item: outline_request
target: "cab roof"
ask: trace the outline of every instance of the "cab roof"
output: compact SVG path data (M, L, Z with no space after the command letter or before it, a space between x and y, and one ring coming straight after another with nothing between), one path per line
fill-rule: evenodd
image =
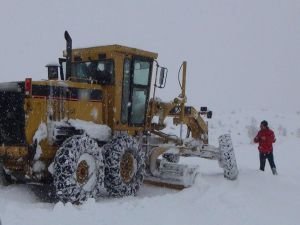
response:
M113 45L99 46L95 47L81 48L72 49L72 55L74 58L77 57L82 57L84 58L90 56L98 56L102 54L104 54L109 55L110 53L117 52L130 55L136 55L149 58L156 59L158 56L158 54L153 52L143 50L135 48L119 45L115 44ZM66 56L66 51L64 51L62 55Z

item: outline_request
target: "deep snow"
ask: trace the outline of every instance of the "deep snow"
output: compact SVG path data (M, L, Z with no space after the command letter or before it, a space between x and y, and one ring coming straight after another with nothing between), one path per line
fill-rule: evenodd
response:
M136 197L97 199L99 200L90 199L85 203L79 206L69 204L55 203L43 200L36 196L35 191L27 186L23 185L0 186L0 215L3 225L23 224L28 225L42 224L47 225L59 224L66 225L87 224L92 225L127 224L148 225L170 224L174 225L178 224L233 225L263 225L267 224L278 225L295 225L300 223L299 211L300 207L300 166L299 162L300 152L298 147L300 143L300 113L294 112L281 114L266 110L247 111L237 110L227 113L215 113L214 117L210 122L210 139L213 145L219 134L223 132L230 132L232 136L239 168L239 176L237 180L231 181L224 179L221 169L216 161L194 158L182 158L180 163L200 164L199 174L193 187L180 191L164 188L144 185ZM251 130L255 130L262 119L267 119L274 130L277 137L274 153L279 175L273 176L267 163L265 172L259 172L257 145L251 144ZM178 128L172 127L173 132Z

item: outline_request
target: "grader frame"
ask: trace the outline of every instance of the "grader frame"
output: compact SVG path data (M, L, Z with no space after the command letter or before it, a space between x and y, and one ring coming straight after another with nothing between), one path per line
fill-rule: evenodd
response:
M72 39L66 31L65 36L67 44L59 65L48 65L48 80L33 82L31 77L19 82L0 83L0 157L2 174L6 180L40 184L52 184L60 201L78 203L89 197L99 197L104 193L114 196L122 196L135 194L145 179L149 181L185 187L191 186L197 173L197 167L178 164L179 156L194 156L218 160L220 165L224 170L224 176L230 179L235 179L238 173L231 141L228 135L220 137L220 147L215 147L208 144L208 128L203 116L210 117L211 113L205 110L199 112L194 107L186 106L186 61L182 65L181 94L171 102L163 102L156 97L156 88L164 88L167 76L167 69L158 65L156 53L118 45L113 45L85 48L72 49ZM187 136L191 133L191 138L183 137L182 129L178 138L164 132L165 125L164 120L169 117L173 117L173 124L181 126L186 125L188 129ZM150 100L150 93L153 69L155 71L153 95Z

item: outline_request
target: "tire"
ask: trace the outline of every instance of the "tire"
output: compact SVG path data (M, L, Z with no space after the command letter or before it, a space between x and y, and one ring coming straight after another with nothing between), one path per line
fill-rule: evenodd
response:
M54 168L53 175L54 185L58 199L63 202L80 203L84 201L88 198L96 198L103 191L104 171L104 164L101 149L95 140L85 135L75 135L75 136L68 138L58 150L55 157L53 168Z
M144 177L145 163L143 151L141 150L141 146L137 143L136 139L127 135L123 135L115 137L111 141L111 142L103 146L104 150L105 166L105 176L104 183L106 190L110 196L119 197L132 195L136 194L143 182Z
M219 138L219 143L220 155L219 164L224 170L224 177L230 180L234 180L237 178L238 174L238 169L235 156L233 147L230 135L228 134L224 134L226 135L221 135Z

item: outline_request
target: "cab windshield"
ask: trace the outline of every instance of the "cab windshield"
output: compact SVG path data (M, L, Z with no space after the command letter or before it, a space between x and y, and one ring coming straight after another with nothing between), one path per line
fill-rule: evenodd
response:
M92 80L98 82L96 83L105 84L111 84L113 83L114 71L114 65L112 60L100 60L98 61L97 61L76 62L72 64L72 72L73 78L81 80Z

